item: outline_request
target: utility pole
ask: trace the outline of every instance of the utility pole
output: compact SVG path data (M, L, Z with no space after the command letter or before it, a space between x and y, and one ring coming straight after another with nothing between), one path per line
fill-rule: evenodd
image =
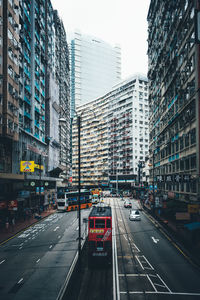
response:
M41 197L41 179L42 165L41 167L42 160L42 156L40 152L40 160L39 161L40 165L40 169L39 182L39 203L38 208L40 214Z
M81 168L80 145L80 140L81 122L81 116L77 116L78 134L78 222L79 226L78 237L78 262L80 270L81 268L81 206L80 201L81 183Z
M153 173L152 171L153 177L153 183L152 181L153 187L153 216L155 213L155 190L154 175L154 150L153 153L153 162L152 160L153 166L153 171L152 169Z

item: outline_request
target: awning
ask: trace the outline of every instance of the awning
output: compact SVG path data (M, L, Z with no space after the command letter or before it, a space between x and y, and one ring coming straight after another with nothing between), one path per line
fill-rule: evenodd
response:
M183 226L190 230L194 230L199 228L200 230L200 222L195 222L187 224L186 224Z
M55 177L53 176L58 177L59 177L59 174L63 172L63 169L59 167L57 167L55 168L50 171L49 172L50 176Z

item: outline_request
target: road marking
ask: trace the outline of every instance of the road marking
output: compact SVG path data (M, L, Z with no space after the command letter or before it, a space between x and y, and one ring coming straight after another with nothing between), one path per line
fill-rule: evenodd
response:
M21 250L22 249L22 245L19 249Z
M0 264L4 263L5 261L5 259L1 261Z
M50 245L49 248L50 249L54 246L52 245Z
M135 276L139 277L143 277L141 276L145 277L148 275L145 274L118 274L118 276L122 277L126 276L127 277L137 277Z
M153 237L151 237L154 243L160 242L158 241L160 240Z
M128 242L128 240L126 236L124 235L123 234L124 239Z
M149 276L148 274L147 277L151 284L154 290L157 292L157 290L155 286Z
M154 268L150 263L144 255L143 257L149 265L152 270L154 270Z
M23 281L23 278L22 278L16 283L19 284Z
M164 285L169 292L171 293L171 291L162 279L158 274L156 274L160 280Z
M170 295L178 295L183 296L181 295L185 296L183 295L188 296L198 296L199 298L200 294L200 293L190 293L174 292L169 292L155 291L129 291L128 293L131 294L144 294L144 293L145 292L145 294L157 294ZM123 291L120 291L120 294L127 294L127 292Z
M152 266L145 256L144 255L142 256L136 256L136 258L138 261L143 270L146 269L154 270L153 266ZM143 266L143 264L146 264L150 267L144 266Z
M58 226L53 230L56 231L61 227Z
M141 263L137 255L136 258L140 265L143 270L144 270L144 268Z
M39 259L35 262L37 263L41 260Z

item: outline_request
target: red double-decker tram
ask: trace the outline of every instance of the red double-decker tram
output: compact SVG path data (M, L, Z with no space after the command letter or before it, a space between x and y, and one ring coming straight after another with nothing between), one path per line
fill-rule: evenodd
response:
M102 258L107 262L110 264L112 261L112 216L111 207L109 206L96 206L98 207L93 207L91 212L90 213L88 221L88 247L89 261L89 265L93 264L94 260L97 259L95 260Z

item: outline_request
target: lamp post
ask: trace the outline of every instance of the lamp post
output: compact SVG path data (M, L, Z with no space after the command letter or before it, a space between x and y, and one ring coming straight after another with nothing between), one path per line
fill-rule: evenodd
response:
M83 114L85 110L84 109L80 115L79 116L76 112L75 114L77 119L78 135L78 262L79 270L81 267L81 239L82 241L81 232L81 203L80 199L81 189L81 126L82 114ZM94 115L95 119L96 117L95 113L91 110L91 111ZM62 117L60 120L60 121L64 121ZM98 122L96 121L92 122L94 123ZM72 121L73 123L73 120Z
M78 258L79 268L81 268L81 208L80 201L81 183L81 171L80 154L80 140L81 122L81 116L77 116L78 134L78 222L79 226L78 239Z
M153 216L155 213L155 190L154 175L154 150L153 153L153 158L152 162L153 168L152 172L153 178L152 185L153 183Z

